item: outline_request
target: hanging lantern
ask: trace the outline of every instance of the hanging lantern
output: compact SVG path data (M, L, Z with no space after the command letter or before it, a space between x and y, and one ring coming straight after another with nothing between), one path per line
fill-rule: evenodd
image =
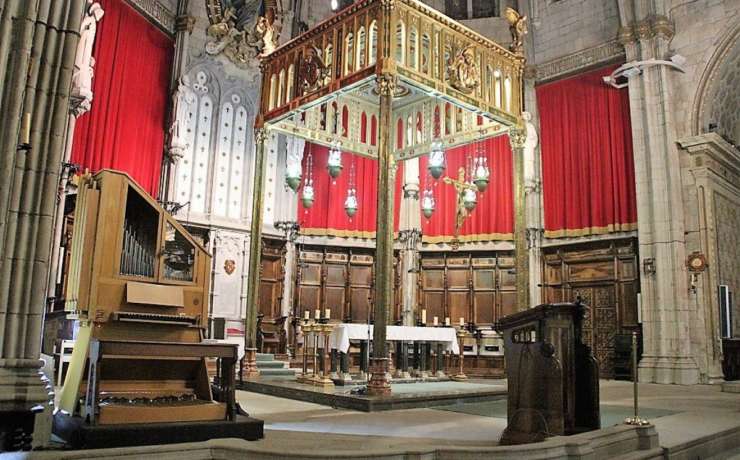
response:
M484 192L487 188L489 183L490 177L490 173L489 169L487 165L487 158L481 156L475 159L475 167L473 183L475 184L479 192Z
M344 207L347 214L351 219L357 213L358 207L358 203L356 195L356 190L353 188L349 188L347 196L344 203Z
M432 190L424 190L421 203L422 214L428 219L431 217L435 209L435 202Z
M472 211L475 207L477 203L477 196L476 191L471 188L466 188L463 193L463 202L464 206L468 211Z
M443 173L445 169L445 163L444 150L441 141L433 141L430 153L429 158L428 168L429 172L434 179L439 179Z
M339 176L343 168L342 163L342 153L340 149L340 142L332 143L332 146L329 151L328 161L327 168L330 176L335 179Z
M309 178L304 184L301 197L302 201L303 207L307 209L311 208L314 202L314 193L313 180Z
M285 182L286 186L292 190L293 192L297 191L300 185L302 177L301 164L297 162L295 163L289 162L287 165L285 175Z

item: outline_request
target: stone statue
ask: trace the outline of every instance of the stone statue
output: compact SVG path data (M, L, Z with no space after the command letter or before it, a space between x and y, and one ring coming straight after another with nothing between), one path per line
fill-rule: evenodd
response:
M95 61L92 56L93 46L96 34L97 26L97 22L100 21L104 14L103 10L99 3L92 3L89 7L82 21L80 34L80 38L76 52L75 60L72 78L72 86L71 93L72 97L79 100L78 106L84 109L83 112L89 110L91 102L93 98L92 87L93 70Z
M183 156L184 152L189 146L187 140L187 127L189 119L190 109L196 102L196 95L188 85L188 76L183 76L179 83L177 88L172 97L172 120L169 131L169 153L170 159L174 162Z
M278 47L278 40L280 33L279 29L276 26L274 19L271 21L265 16L261 16L257 21L254 30L254 36L258 38L257 43L261 42L261 51L259 56L266 56L272 53Z
M519 54L523 54L523 38L527 33L527 16L521 16L517 11L510 7L507 7L505 13L505 18L509 24L509 28L512 36L512 42L509 49L514 53Z
M461 50L449 63L448 74L448 79L454 88L466 94L471 92L479 85L480 81L479 77L480 73L475 63L474 45L469 45Z
M526 139L524 143L524 156L525 160L524 165L524 169L525 189L531 188L536 190L537 186L537 179L535 176L534 166L535 162L535 150L538 145L538 134L536 128L532 122L531 123L532 117L529 112L523 112L522 116L525 122Z
M232 6L224 10L220 21L215 23L208 27L207 31L207 35L215 39L205 44L205 49L208 54L215 55L220 53L228 46L243 37L243 32L238 30L235 25L236 11Z

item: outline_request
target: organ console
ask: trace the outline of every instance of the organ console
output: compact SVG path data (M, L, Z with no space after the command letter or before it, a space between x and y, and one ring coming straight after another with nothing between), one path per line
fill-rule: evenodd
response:
M60 407L70 414L78 414L91 425L232 420L237 416L234 396L235 376L234 367L238 358L236 345L203 342L208 310L211 256L187 231L135 182L124 173L105 169L94 176L87 174L80 178L75 207L71 251L65 281L65 310L80 321L80 328L62 394ZM220 391L212 392L205 363L207 357L219 358Z

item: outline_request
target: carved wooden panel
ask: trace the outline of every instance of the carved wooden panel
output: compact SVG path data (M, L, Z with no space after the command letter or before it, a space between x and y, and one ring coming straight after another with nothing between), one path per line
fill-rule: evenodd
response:
M330 309L331 319L337 321L349 321L357 323L364 323L372 319L373 311L374 257L373 250L336 247L332 246L322 247L309 247L299 248L299 259L296 294L298 307L297 314L302 314L303 310L310 309L312 316L315 309L325 310ZM401 298L398 268L396 263L394 298L394 304L388 309L393 322L400 313L398 306Z
M609 242L601 242L546 249L544 253L545 266L543 270L544 294L546 302L574 301L580 296L583 302L589 306L583 325L583 341L592 348L599 362L601 377L612 378L614 367L614 343L616 334L628 333L638 328L637 317L637 294L639 290L639 275L635 240L628 239Z
M506 312L513 313L516 308L515 276L511 271L515 259L508 253L455 253L423 255L422 261L421 286L421 307L426 309L428 321L432 321L433 316L438 316L440 321L449 316L452 322L457 323L461 317L480 326L493 324Z

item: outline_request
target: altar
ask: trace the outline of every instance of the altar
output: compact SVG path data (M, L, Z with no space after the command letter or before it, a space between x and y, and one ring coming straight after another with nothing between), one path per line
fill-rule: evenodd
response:
M456 330L452 327L421 327L399 326L386 326L386 342L431 342L443 344L445 352L450 352L458 355L460 351ZM331 350L336 350L346 354L350 348L350 341L366 341L370 338L372 343L374 325L358 324L348 324L344 323L335 325L329 337L329 345Z

